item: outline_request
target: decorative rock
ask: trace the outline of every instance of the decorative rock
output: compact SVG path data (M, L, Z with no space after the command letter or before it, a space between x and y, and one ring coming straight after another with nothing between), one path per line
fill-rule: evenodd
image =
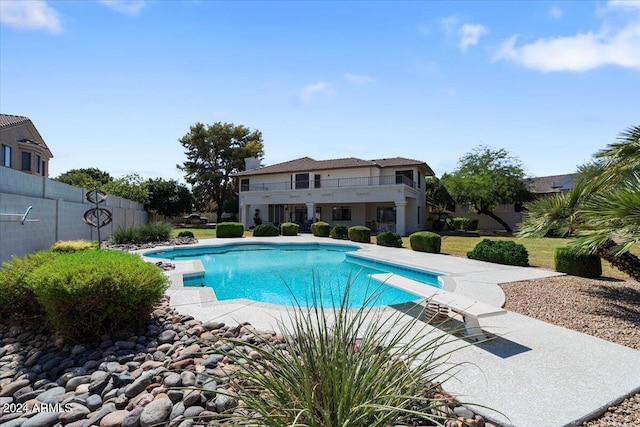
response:
M50 427L54 425L58 422L58 418L62 412L39 412L20 425L23 427Z
M185 418L190 418L198 416L202 412L204 411L204 408L200 406L192 406L188 408L187 407L183 414Z
M467 408L463 406L456 406L453 410L455 415L460 418L466 418L470 419L474 418L475 414L474 412Z
M175 341L177 338L177 334L175 331L171 330L165 330L158 335L157 339L159 343L167 343Z
M153 371L146 372L127 387L125 394L128 398L132 398L138 395L150 384L151 384L154 373Z
M183 403L186 409L187 408L199 404L201 399L201 393L197 390L185 390L182 404Z
M148 427L165 421L169 416L173 407L169 398L161 398L149 403L144 409L140 417L140 427Z
M144 411L144 407L140 406L129 412L127 416L122 420L121 427L139 427L140 423L140 417L143 411Z
M105 416L100 422L100 427L120 427L123 421L129 414L129 412L124 410L118 410Z
M63 395L66 391L64 387L54 387L40 394L35 398L42 403L50 404L54 404L58 403L57 397Z
M100 395L94 394L89 396L86 400L86 406L92 411L94 411L98 409L102 404L102 399Z
M237 399L231 397L226 395L221 394L217 394L215 401L216 411L219 413L223 413L237 407L238 403Z
M188 387L194 386L196 383L196 376L193 372L189 371L184 371L180 374L180 378L183 386Z
M0 397L4 397L11 396L18 390L30 384L29 380L24 379L26 380L20 380L13 382L11 382L5 386L3 386L0 390Z
M164 379L163 383L165 387L170 388L174 387L178 387L182 385L181 375L176 373L171 373Z

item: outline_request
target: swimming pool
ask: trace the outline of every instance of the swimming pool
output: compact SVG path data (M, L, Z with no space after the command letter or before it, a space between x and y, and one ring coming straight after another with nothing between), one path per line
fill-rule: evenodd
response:
M371 305L391 305L417 300L416 296L370 279L368 275L378 273L391 273L398 274L431 286L439 287L438 274L431 272L365 258L353 253L360 248L353 245L306 243L295 244L261 243L235 243L227 245L169 249L146 252L144 256L174 260L201 260L206 274L184 279L184 286L207 286L213 289L218 300L228 300L241 298L281 305L296 305L294 294L300 305L307 305L307 298L311 298L312 290L319 285L322 289L322 304L331 307L340 300L348 283L350 283L350 306L360 307L372 292L379 294Z

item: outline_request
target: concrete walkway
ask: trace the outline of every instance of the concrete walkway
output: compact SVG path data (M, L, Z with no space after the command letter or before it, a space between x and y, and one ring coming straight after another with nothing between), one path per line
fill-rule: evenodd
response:
M441 350L457 349L451 354L449 362L457 366L455 377L444 384L445 389L458 397L460 401L474 403L469 406L489 420L503 426L532 427L574 426L605 411L608 407L640 391L640 351L625 347L587 335L546 323L512 312L482 320L483 330L496 337L488 342L472 343L463 339L452 339ZM360 245L360 256L384 260L444 273L443 288L498 307L504 306L504 294L497 284L559 275L547 270L499 265L450 256L421 253L405 249L389 248L373 245ZM182 288L182 274L200 271L202 267L198 261L175 262L177 269L170 273L173 283L168 292L172 305L181 313L188 314L203 321L214 320L232 324L248 322L259 328L277 330L279 324L288 324L287 312L284 307L247 300L217 301L209 288ZM306 235L296 237L217 239L202 240L197 246L204 246L253 241L286 243L291 242L337 242ZM411 312L407 307L390 307L380 311L380 315L399 315L409 323ZM426 325L433 334L445 334L444 329ZM454 318L450 323L459 322Z

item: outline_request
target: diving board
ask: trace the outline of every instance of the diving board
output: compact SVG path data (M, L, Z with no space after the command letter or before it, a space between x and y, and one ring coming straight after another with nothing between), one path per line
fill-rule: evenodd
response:
M368 275L371 279L388 285L426 299L430 302L447 308L463 317L467 336L473 339L482 340L486 338L479 325L479 319L483 318L508 313L505 309L495 307L485 303L477 301L467 297L422 283L393 273L379 273Z

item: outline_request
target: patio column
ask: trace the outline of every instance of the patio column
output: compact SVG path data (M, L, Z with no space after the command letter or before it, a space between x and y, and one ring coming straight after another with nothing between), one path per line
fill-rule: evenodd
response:
M402 236L405 234L406 224L406 207L407 203L405 199L404 201L395 201L396 211L396 232Z
M242 204L240 205L239 214L239 222L243 223L246 230L247 228L248 230L249 225L247 221L251 218L250 213L251 204Z
M313 222L315 213L315 206L314 202L308 202L306 203L307 211L307 220Z

